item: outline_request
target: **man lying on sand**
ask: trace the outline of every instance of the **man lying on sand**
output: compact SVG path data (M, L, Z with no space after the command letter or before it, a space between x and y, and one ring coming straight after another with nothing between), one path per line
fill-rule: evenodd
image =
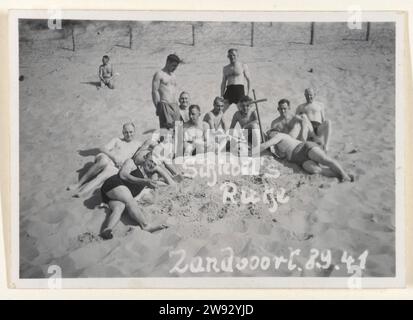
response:
M326 154L319 145L313 142L302 142L294 138L287 134L283 133L274 132L271 139L260 145L259 152L263 151L270 147L274 146L276 155L280 158L286 158L287 160L300 166L307 172L311 174L321 174L328 177L337 177L342 181L353 181L354 177L346 173L339 163L335 160L328 156ZM258 150L255 150L255 154L258 154Z
M230 62L230 63L223 68L223 76L221 84L221 95L225 98L227 102L227 106L224 112L227 110L230 105L234 103L237 105L242 96L249 94L250 84L250 77L248 68L247 64L243 63L238 60L238 49L229 49L227 56ZM244 78L247 85L246 91L244 88Z
M100 88L104 88L106 86L111 89L114 89L114 76L113 67L111 63L109 61L109 56L105 55L104 55L102 59L102 65L99 66L99 70Z
M99 149L100 153L95 158L95 162L81 178L78 183L73 184L67 187L67 190L74 191L74 197L78 197L85 196L89 193L94 190L109 177L118 171L119 168L123 165L124 161L132 156L141 143L140 141L134 139L135 131L135 125L131 122L123 124L123 138L116 137L103 147Z
M166 63L163 69L155 73L152 82L152 99L156 110L156 114L159 118L160 129L174 130L175 121L180 121L181 116L176 99L176 78L174 72L182 61L176 54L170 54L167 58Z
M288 99L282 99L278 101L278 106L277 110L279 111L280 115L279 117L272 121L270 130L266 134L267 138L271 138L274 131L288 134L294 138L302 141L306 141L309 136L313 135L311 125L306 117L300 116L296 116L291 110L290 103Z
M227 130L227 126L224 120L223 115L223 111L225 107L225 99L221 97L216 97L213 102L213 109L204 115L203 121L207 123L209 125L209 129L213 130L214 131L221 130L224 132L228 131Z
M312 140L316 142L321 144L325 151L328 151L328 147L329 139L331 132L331 122L325 118L325 108L323 104L314 100L316 95L313 89L307 88L304 93L306 99L306 103L302 104L297 107L296 114L305 115L309 120L312 126L311 128L315 135L312 137L310 136L308 140Z
M247 96L243 96L240 100L238 104L239 110L234 113L230 127L230 130L235 128L236 124L239 123L241 129L246 129L248 133L247 142L254 147L258 145L259 137L253 132L259 132L259 127L257 114L255 108L251 107L252 103L252 99Z
M206 143L209 126L207 123L200 120L200 107L197 105L191 105L189 108L189 115L190 121L186 122L183 127L184 133L184 156L189 156L193 155L197 153L204 153L207 149L205 145Z
M160 186L159 182L149 178L145 178L143 173L138 167L141 163L141 155L137 151L132 158L126 160L122 166L118 174L112 176L104 182L101 188L102 201L108 205L111 211L107 224L101 234L102 239L109 239L113 238L112 230L118 223L125 208L129 214L139 225L145 231L154 232L168 227L164 224L148 224L142 212L139 208L138 204L134 198L140 194L145 187L154 188ZM160 166L156 166L156 172L159 174L168 185L174 185L176 184L169 173ZM155 166L150 169L155 170Z

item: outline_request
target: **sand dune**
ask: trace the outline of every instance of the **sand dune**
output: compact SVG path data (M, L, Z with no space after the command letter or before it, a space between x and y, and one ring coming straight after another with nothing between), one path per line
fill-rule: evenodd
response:
M248 25L238 23L222 24L204 23L197 27L197 46L191 47L190 24L169 23L170 29L166 32L166 23L143 23L134 25L134 49L128 49L127 25L100 22L76 26L77 51L70 51L71 42L67 29L52 31L21 24L20 71L24 78L20 85L20 275L24 278L42 278L47 276L47 267L52 264L61 265L64 277L113 277L194 276L189 272L178 274L169 272L176 262L176 257L170 257L170 252L185 249L188 261L194 257L223 257L222 248L230 247L238 257L289 255L292 247L302 252L296 263L302 270L290 270L284 265L279 269L221 272L213 276L347 276L346 270L309 270L305 268L311 249L330 249L337 265L344 250L355 257L369 250L364 276L393 276L395 272L395 241L394 148L395 144L394 65L394 27L386 24L373 24L370 42L340 40L349 36L359 37L362 32L355 31L351 34L344 24L319 24L316 45L308 46L308 27L304 24L256 24L256 46L249 48ZM219 92L222 68L226 61L226 49L238 46L242 60L249 64L253 85L259 98L268 98L269 102L259 106L264 129L277 115L275 102L284 97L290 99L293 108L304 101L303 90L310 85L317 88L319 100L326 104L328 117L334 124L330 153L358 177L354 184L340 184L337 180L307 175L298 168L265 156L263 170L270 164L281 172L277 180L260 176L219 176L216 186L210 187L206 178L186 179L177 189L165 188L159 191L155 205L141 205L150 219L167 222L171 228L154 234L143 232L125 216L114 232L114 239L104 242L98 235L108 209L99 208L100 199L99 192L87 199L75 199L65 190L65 186L76 181L86 163L93 161L96 147L121 134L121 123L131 119L137 124L139 140L150 136L142 133L158 127L150 95L152 74L163 65L167 53L176 52L187 62L176 70L180 88L190 92L193 103L199 104L204 113L212 108L212 100ZM272 213L263 201L253 204L224 204L220 187L225 180L262 194L266 186L285 189L289 200ZM103 54L109 54L119 76L115 90L96 90L97 69ZM196 276L207 276L208 272L199 272Z

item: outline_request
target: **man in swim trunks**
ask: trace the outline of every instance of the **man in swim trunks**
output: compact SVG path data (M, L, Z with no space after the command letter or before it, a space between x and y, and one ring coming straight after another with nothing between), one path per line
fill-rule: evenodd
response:
M116 137L103 147L99 149L100 153L95 158L95 162L81 178L78 183L68 186L66 190L74 191L74 197L79 197L84 196L94 190L109 177L118 171L126 159L130 158L142 143L134 138L135 132L135 125L131 122L124 124L122 132L123 134L123 138Z
M236 124L239 123L241 129L245 129L248 131L248 135L247 139L248 143L254 147L258 145L259 141L259 128L258 119L255 107L252 107L252 99L247 96L243 96L240 100L238 104L239 110L234 113L230 127L230 130L235 128Z
M308 140L318 142L326 152L328 149L329 139L331 132L331 124L330 120L326 120L325 115L325 109L324 105L320 102L314 101L316 95L313 89L307 88L304 93L306 99L306 103L302 104L297 107L296 114L305 116L309 120L311 124L311 131L309 132L314 132L314 135L309 134Z
M354 176L347 174L338 162L332 158L326 155L326 154L319 145L313 142L303 142L296 139L287 134L275 132L275 133L271 139L261 144L259 150L255 150L255 153L261 152L273 146L275 150L275 154L280 158L284 158L288 161L296 164L302 167L307 172L314 175L315 173L330 177L336 177L340 179L340 181L354 181Z
M223 71L223 76L221 84L221 94L226 100L228 104L224 112L228 109L231 104L236 104L239 102L240 98L246 95L248 96L250 88L250 77L248 68L247 64L243 63L238 60L238 53L237 49L229 49L227 56L230 62L228 65L224 66ZM244 78L246 83L246 91L244 88Z
M190 105L190 98L188 93L184 91L181 93L179 97L179 110L181 118L179 119L183 122L185 122L189 121L189 113L188 109Z
M291 110L290 101L286 99L281 99L278 103L278 107L277 109L280 115L279 117L272 121L270 130L266 134L268 138L271 138L274 132L286 133L295 138L301 141L306 141L311 130L308 126L311 126L307 118L300 116L295 115Z
M176 101L176 78L174 72L182 61L176 54L170 54L167 58L166 63L163 69L155 73L152 82L152 99L156 110L156 114L159 118L160 129L174 130L175 121L180 121L181 115L179 111L178 103Z

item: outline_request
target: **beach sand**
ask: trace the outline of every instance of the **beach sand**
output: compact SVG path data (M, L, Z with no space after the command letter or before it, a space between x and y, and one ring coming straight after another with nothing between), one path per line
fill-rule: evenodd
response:
M249 23L205 23L197 25L196 46L191 46L191 24L158 22L134 24L134 48L129 50L127 23L102 22L76 25L76 52L71 51L72 46L69 29L51 31L40 24L23 22L20 31L20 75L25 77L20 86L20 277L25 278L45 278L49 265L60 265L64 277L123 277L232 276L349 276L341 257L345 251L355 259L368 249L367 261L363 276L382 277L395 276L395 74L394 25L381 23L372 24L371 41L341 40L350 37L361 39L365 31L349 30L345 23L317 24L315 45L309 46L309 24L256 23L254 48L249 46ZM159 190L154 204L141 206L150 220L166 222L171 226L166 230L152 234L141 231L125 214L116 229L112 240L104 241L98 236L109 210L100 207L100 192L85 199L72 197L65 187L75 182L93 160L97 148L121 133L121 124L131 119L137 126L137 138L143 140L151 136L143 133L159 128L151 98L151 82L153 74L164 65L166 56L174 51L186 61L176 72L179 88L190 92L192 103L200 105L203 113L212 109L213 98L219 94L223 65L227 64L226 51L231 47L239 48L241 60L248 64L257 98L267 98L268 102L259 105L263 128L268 129L271 122L277 116L276 101L288 97L293 108L304 101L304 89L311 86L317 89L317 99L326 105L326 116L334 123L329 154L341 162L346 169L357 176L355 183L339 183L337 179L307 175L298 167L263 156L263 170L269 166L280 171L279 178L260 176L219 176L215 186L209 186L207 177L186 178L177 189L166 188ZM197 256L224 258L223 250L229 246L238 257L290 255L293 250L301 250L295 261L296 267L293 271L284 264L279 269L235 270L231 272L170 272L178 260L173 253L184 248L187 261ZM289 201L279 203L276 212L269 211L270 204L260 201L254 204L224 203L221 185L231 181L239 189L254 190L261 196L268 187L276 190L284 189ZM96 90L97 70L104 54L109 55L118 76L115 90ZM311 249L331 250L334 268L325 269L308 266Z

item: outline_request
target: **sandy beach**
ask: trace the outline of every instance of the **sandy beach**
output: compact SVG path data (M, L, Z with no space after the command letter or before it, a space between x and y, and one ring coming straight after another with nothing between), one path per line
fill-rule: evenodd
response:
M249 47L249 23L201 23L197 25L196 45L192 46L190 23L155 22L133 23L134 46L129 50L128 23L94 22L76 24L76 51L73 52L69 29L48 30L46 25L23 22L20 26L20 76L25 77L19 83L20 171L20 278L46 278L49 265L60 265L64 277L166 277L211 276L208 272L170 272L176 264L178 256L171 253L184 249L187 262L196 257L224 257L223 249L230 247L237 257L288 255L295 249L301 250L295 260L296 268L291 271L285 263L278 269L237 270L213 273L217 277L286 276L349 276L340 259L344 252L356 259L368 249L368 255L363 277L390 277L395 275L395 32L393 24L372 23L371 41L361 41L365 31L349 30L345 23L317 23L316 44L309 46L309 23L256 23L254 47ZM130 120L136 124L136 138L143 141L159 126L151 98L151 81L154 73L162 67L168 54L175 52L186 61L176 71L179 89L190 93L192 103L199 104L203 113L211 110L213 98L219 94L223 66L227 64L226 51L232 47L239 48L240 60L248 64L257 98L268 98L259 107L263 128L268 129L272 120L277 117L276 102L283 97L289 99L293 109L305 101L303 93L306 87L316 87L318 100L326 104L326 116L333 124L329 154L357 177L355 183L340 183L337 179L307 174L297 166L262 155L261 176L220 175L212 187L204 176L184 180L177 189L165 187L158 192L154 204L140 203L149 220L169 223L168 229L152 234L142 231L125 213L111 240L105 241L98 235L109 211L99 206L101 200L99 190L89 198L73 198L65 186L76 182L93 160L98 148L116 136L121 136L121 125ZM267 187L283 191L288 199L273 212L265 201L249 204L223 202L222 184L229 182L262 195ZM104 54L108 54L118 75L115 90L96 90L98 67ZM312 249L332 251L333 267L326 269L306 268ZM281 172L278 178L270 178L263 173L270 167ZM235 111L232 105L227 118Z

